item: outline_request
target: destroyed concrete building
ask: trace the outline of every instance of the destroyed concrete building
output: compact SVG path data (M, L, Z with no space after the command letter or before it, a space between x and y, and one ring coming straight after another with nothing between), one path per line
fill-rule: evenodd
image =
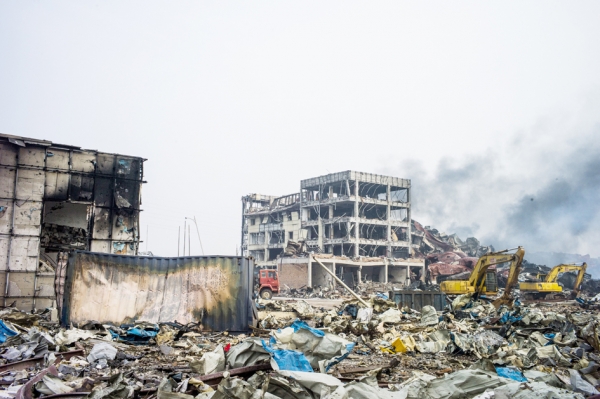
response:
M251 194L243 197L242 246L243 255L253 257L258 267L276 267L280 270L282 283L292 288L309 287L328 284L327 274L312 262L312 257L316 256L348 284L354 285L361 281L394 282L403 283L424 277L424 261L413 256L420 243L418 233L413 236L411 227L410 180L395 177L352 171L347 171L306 179L300 182L299 193L278 197L258 194Z
M141 201L141 186L143 182L143 158L83 149L79 147L54 143L50 141L0 134L0 294L3 306L14 303L20 309L28 310L55 306L55 277L60 291L68 252L78 250L128 255L137 255L139 243L139 217Z

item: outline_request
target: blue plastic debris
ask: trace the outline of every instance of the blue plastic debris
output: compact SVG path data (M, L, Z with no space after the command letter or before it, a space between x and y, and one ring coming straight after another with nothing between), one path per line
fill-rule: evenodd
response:
M501 316L500 321L502 324L506 324L508 322L513 323L518 321L522 319L522 316L512 316L514 315L510 312L506 312Z
M513 306L518 307L522 306L521 305L521 303L519 299L519 298L516 298L513 303Z
M586 301L583 299L578 297L574 299L576 300L576 301L581 304L586 304Z
M339 315L342 315L344 310L345 311L349 314L355 319L357 316L358 311L358 307L357 306L353 304L350 304L346 306L343 311L340 312L339 311Z
M382 293L377 293L376 296L385 300L389 300L389 297L386 295Z
M299 371L308 372L314 372L309 362L303 353L298 351L281 349L276 349L269 345L263 340L262 341L263 348L271 354L273 359L281 370Z
M346 350L348 351L344 354L333 359L328 363L327 363L325 371L328 372L331 367L345 359L352 351L355 346L355 342L351 342L346 345Z
M305 329L309 331L314 334L314 335L319 337L323 337L325 334L323 331L310 327L307 323L298 319L293 322L291 326L294 330L294 332L296 332L301 329Z
M109 331L113 339L120 341L128 342L134 344L148 344L151 338L155 338L158 333L159 329L158 327L151 327L143 329L138 327L135 327L128 329L124 335L121 335L114 331L109 329Z
M514 380L520 382L527 382L528 380L523 376L522 372L517 369L509 367L495 367L498 376Z
M0 321L0 343L2 343L6 342L7 338L19 334L15 331L14 331L7 327L5 323L1 320Z

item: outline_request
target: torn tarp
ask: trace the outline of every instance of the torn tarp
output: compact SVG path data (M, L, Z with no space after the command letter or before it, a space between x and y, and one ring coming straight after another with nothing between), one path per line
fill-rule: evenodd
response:
M521 382L527 382L527 380L523 375L523 373L519 370L515 368L511 367L500 367L496 366L495 368L498 375L498 376Z
M16 336L17 332L8 327L4 322L5 321L0 320L0 343L4 343L7 339L7 337Z
M112 329L109 330L113 338L118 341L122 341L127 342L134 344L147 344L152 338L156 337L159 331L159 327L156 325L143 325L141 326L135 326L129 329L124 333L120 333L116 332Z
M263 340L262 342L264 349L270 353L274 362L273 368L276 370L287 370L292 371L313 372L313 369L307 359L302 352L286 349L277 349L268 344Z
M313 369L318 369L322 372L326 372L331 367L347 357L356 344L346 340L334 334L326 333L322 331L311 327L303 321L296 320L291 326L272 333L272 337L270 343L275 349L282 349L299 351L303 353Z

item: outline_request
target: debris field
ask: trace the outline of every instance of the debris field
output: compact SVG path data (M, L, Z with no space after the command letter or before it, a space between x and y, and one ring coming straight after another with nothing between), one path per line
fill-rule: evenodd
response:
M419 311L405 307L401 308L385 294L372 289L362 291L362 301L347 296L328 308L311 306L311 299L269 300L257 299L258 323L246 334L204 331L201 324L157 323L142 322L117 326L90 321L65 328L58 326L56 309L47 309L40 313L26 313L13 308L0 310L0 385L2 398L156 398L160 399L223 398L528 398L582 398L600 394L596 388L600 383L600 319L593 299L523 304L517 299L510 305L497 309L483 297L477 300L469 295L457 296L440 311L426 305Z

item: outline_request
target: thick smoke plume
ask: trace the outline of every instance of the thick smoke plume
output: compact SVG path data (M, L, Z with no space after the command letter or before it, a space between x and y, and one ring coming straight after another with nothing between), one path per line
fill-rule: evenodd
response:
M593 257L600 257L600 125L592 123L570 123L563 121L548 120L520 133L504 144L482 153L472 154L465 148L463 155L441 159L433 169L416 160L407 161L394 168L385 168L386 173L411 178L413 190L413 218L447 233L456 233L462 238L475 235L484 244L491 244L498 249L524 246L528 253L550 253L589 254ZM591 273L598 273L592 268Z

